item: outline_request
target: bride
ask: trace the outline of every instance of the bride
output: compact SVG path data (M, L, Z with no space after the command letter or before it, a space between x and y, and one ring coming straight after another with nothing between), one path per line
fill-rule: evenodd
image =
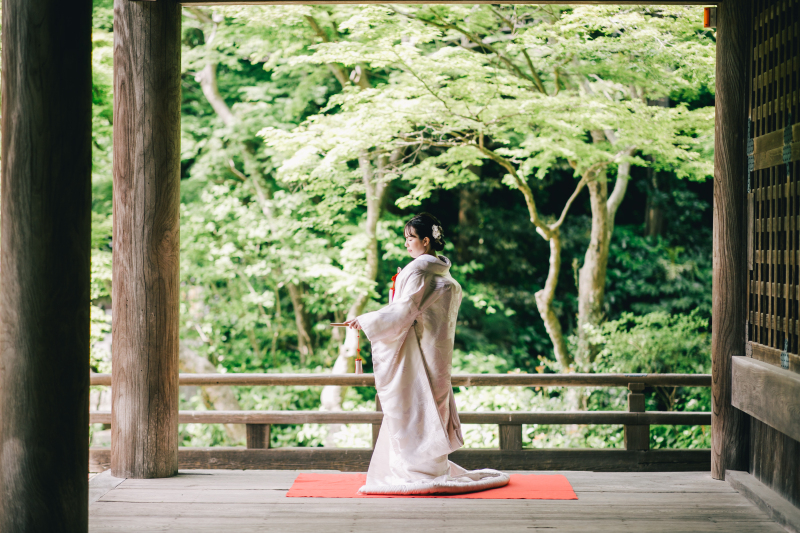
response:
M408 221L405 227L405 247L413 260L397 274L388 306L348 321L349 327L363 330L372 344L372 358L376 386L384 417L369 467L366 484L359 491L368 494L420 494L472 492L506 485L510 479L507 474L491 469L468 471L448 460L448 454L464 445L451 384L452 356L457 317L462 297L461 287L450 275L451 260L436 253L444 249L443 229L439 221L431 214L421 213Z

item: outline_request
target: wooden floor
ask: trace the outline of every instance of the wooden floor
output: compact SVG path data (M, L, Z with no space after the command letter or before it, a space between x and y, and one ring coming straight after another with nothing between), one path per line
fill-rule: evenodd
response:
M90 480L90 531L95 533L111 531L252 532L330 533L407 531L413 533L442 532L606 532L710 532L785 533L784 529L724 482L711 480L709 473L616 473L564 472L579 497L576 501L510 500L380 499L328 499L286 498L285 494L297 475L297 471L254 471L192 470L182 472L178 477L158 480L121 480L104 473Z

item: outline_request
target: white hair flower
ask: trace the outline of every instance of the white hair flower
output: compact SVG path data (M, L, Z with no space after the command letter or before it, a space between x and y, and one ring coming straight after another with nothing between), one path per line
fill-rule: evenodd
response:
M433 225L432 228L432 235L435 241L440 241L442 237L442 231L441 227L437 225Z

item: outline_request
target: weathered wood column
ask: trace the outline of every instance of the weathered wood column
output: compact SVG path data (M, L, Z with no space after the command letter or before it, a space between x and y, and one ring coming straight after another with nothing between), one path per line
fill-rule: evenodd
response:
M732 356L744 354L746 309L746 208L747 162L746 152L748 91L751 0L727 0L718 6L717 18L715 160L713 224L712 368L712 477L724 480L725 470L748 470L749 426L747 416L731 406L731 390Z
M166 477L177 474L178 427L179 209L180 79L180 6L173 0L146 2L114 0L114 158L113 223L112 470L113 476L135 478Z
M0 531L86 532L88 528L88 455L91 172L91 0L2 0L2 235L0 263Z

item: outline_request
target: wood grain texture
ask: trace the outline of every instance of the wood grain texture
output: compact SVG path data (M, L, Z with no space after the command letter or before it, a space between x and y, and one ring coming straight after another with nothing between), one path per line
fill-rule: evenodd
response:
M745 357L734 357L732 370L733 376L732 401L733 406L796 440L800 440L800 375L754 359Z
M605 4L612 5L707 5L699 0L669 0L658 2L649 1L639 2L632 0L609 1L599 0L541 0L537 4L579 5L601 5ZM180 0L181 5L188 6L241 5L305 5L306 1L298 0ZM381 2L374 0L315 0L313 5L337 5L360 4L377 4ZM481 4L496 3L489 0L434 0L425 3L432 4ZM504 0L502 4L529 4L529 0ZM396 4L415 4L418 0L398 0Z
M88 476L89 338L91 198L91 0L5 0L2 4L2 230L0 265L0 532L34 531L65 532L86 531L88 524Z
M624 426L624 442L626 450L637 450L644 451L649 450L650 446L649 437L650 429L649 425L631 425L629 424ZM627 400L628 411L632 413L645 413L645 397L643 393L644 388L642 384L638 383L629 384L629 392Z
M246 444L248 449L266 449L270 448L270 440L271 428L269 424L246 424Z
M558 424L599 425L710 425L712 416L706 412L644 412L634 413L622 411L603 411L521 412L460 412L459 417L462 424ZM383 412L348 411L180 411L178 418L180 424L196 423L205 424L369 424L378 425L382 420ZM107 411L92 411L90 415L90 423L114 424L112 414Z
M752 358L780 367L782 350L780 350L756 343L751 343L752 347ZM788 370L798 374L800 374L800 355L791 353L787 353L787 355L789 366Z
M747 262L748 270L753 270L754 228L753 226L755 218L754 211L754 194L750 192L747 196Z
M490 449L465 449L450 454L450 460L467 469L494 468L501 470L560 470L622 472L675 472L708 471L710 467L710 450L653 450L645 452L614 449L524 449L519 451ZM345 472L363 472L367 470L372 453L372 449L296 448L281 448L254 450L221 447L205 448L183 448L179 449L179 463L181 469L339 470ZM102 471L108 469L110 464L110 453L108 448L90 448L90 467L92 471Z
M756 205L754 274L751 279L749 318L752 326L752 358L780 367L781 354L788 340L788 368L796 377L800 371L798 314L800 310L800 253L797 248L800 228L800 163L800 102L798 98L797 75L800 64L800 49L797 45L800 0L755 0L752 21L752 64L750 100L751 131L754 138L754 172L752 176ZM756 405L749 406L760 418L769 419L767 423L751 418L750 471L756 479L800 508L800 443L771 425L787 430L784 409L793 409L794 399L790 397L787 406L773 395L785 395L786 391L771 390L762 383L754 399L742 399ZM784 144L790 144L789 165L784 164ZM750 383L737 381L736 386L751 387Z
M766 424L755 419L752 422L752 428L750 472L757 479L788 500L795 506L800 507L800 447L800 443Z
M795 507L788 501L746 472L728 471L726 475L726 479L734 489L751 501L773 520L780 524L791 533L800 533L800 508Z
M516 424L501 424L498 426L499 432L499 445L501 450L522 450L523 446L522 437L522 425Z
M578 500L566 501L529 500L471 500L434 498L414 499L354 499L286 498L284 493L292 484L298 473L286 471L231 471L194 470L181 472L178 477L159 480L127 480L91 506L91 531L169 531L258 533L273 532L311 533L332 532L373 533L377 531L415 531L437 533L465 531L480 533L582 532L613 533L669 532L780 533L784 530L727 484L713 481L707 472L657 473L544 472L564 474L578 495Z
M139 478L172 476L177 472L178 422L179 232L180 94L180 7L172 1L146 2L114 1L114 81L113 302L113 337L112 438L113 472L116 477Z
M462 374L452 376L452 386L515 386L540 387L627 387L632 378L648 386L666 386L711 387L711 375L705 374ZM214 386L218 385L257 386L375 386L373 374L344 374L340 375L300 374L191 374L179 374L179 386ZM111 374L91 374L91 385L108 386L112 385Z
M727 0L717 8L717 29L715 159L713 222L712 356L712 477L724 480L725 470L744 470L747 466L749 436L747 416L731 407L731 356L743 354L745 341L746 293L746 184L747 172L746 147L749 57L751 25L752 0Z

